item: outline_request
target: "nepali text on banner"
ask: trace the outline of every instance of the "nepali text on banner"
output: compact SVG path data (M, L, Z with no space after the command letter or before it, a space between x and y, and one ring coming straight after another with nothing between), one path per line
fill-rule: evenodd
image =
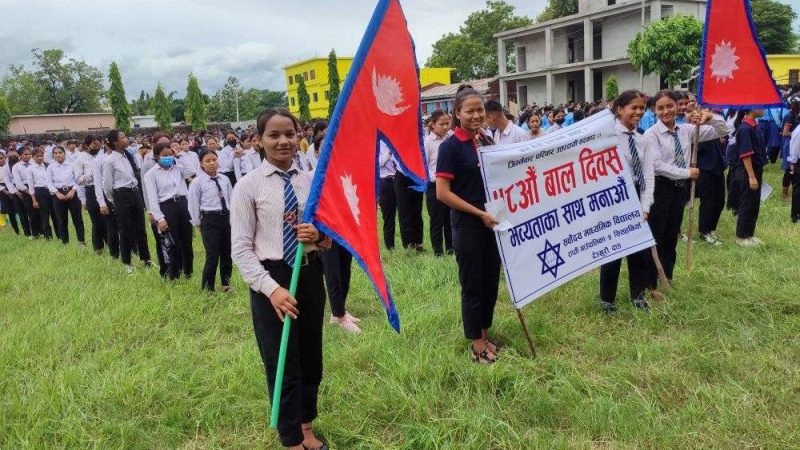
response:
M480 153L481 169L489 202L487 210L500 211L499 218L505 226L496 228L495 232L508 286L514 306L518 309L557 287L601 265L653 246L654 239L644 218L630 169L625 158L618 153L614 117L608 110L573 125L538 139L521 143L483 148Z

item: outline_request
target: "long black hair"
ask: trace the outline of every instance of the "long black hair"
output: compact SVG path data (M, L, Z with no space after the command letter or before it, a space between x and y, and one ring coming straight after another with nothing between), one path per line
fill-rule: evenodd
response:
M464 101L469 97L476 96L480 98L482 102L483 100L481 94L470 85L466 84L462 84L458 89L454 101L453 110L454 114L452 119L454 125L459 127L461 126L460 121L455 114L460 111Z
M638 98L645 98L644 94L641 91L634 89L623 91L613 102L612 105L612 111L614 115L618 115L620 109L624 108L628 105L634 100Z

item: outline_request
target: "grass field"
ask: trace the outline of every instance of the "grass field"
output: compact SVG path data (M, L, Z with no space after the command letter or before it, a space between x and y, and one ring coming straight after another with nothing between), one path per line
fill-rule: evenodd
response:
M788 205L779 199L780 173L773 165L765 178L777 189L762 210L757 233L767 244L754 250L734 246L732 217L725 212L719 233L726 245L716 249L697 243L694 272L685 272L683 244L679 244L681 261L666 302L653 305L651 314L638 313L624 301L627 281L620 282L620 312L609 318L599 312L597 272L565 285L524 309L539 348L539 359L532 359L503 285L494 331L508 346L495 366L471 364L460 326L459 291L454 260L397 251L386 254L388 273L400 314L403 334L394 334L363 273L357 268L347 309L363 319L364 333L357 337L325 324L325 370L317 431L336 449L725 448L800 448L800 226L789 223ZM0 234L0 449L88 448L111 449L279 448L279 442L266 425L269 415L263 370L253 335L246 287L237 273L232 295L199 293L199 278L203 257L198 235L195 279L174 284L161 281L156 270L139 269L126 277L121 264L78 247L16 238L7 226Z

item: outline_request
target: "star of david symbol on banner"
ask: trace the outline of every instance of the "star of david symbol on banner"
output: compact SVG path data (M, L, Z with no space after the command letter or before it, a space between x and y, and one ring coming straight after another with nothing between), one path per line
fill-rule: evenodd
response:
M557 277L558 268L566 263L560 254L561 243L557 244L554 246L546 238L544 250L536 254L542 263L542 275L549 272L555 279Z

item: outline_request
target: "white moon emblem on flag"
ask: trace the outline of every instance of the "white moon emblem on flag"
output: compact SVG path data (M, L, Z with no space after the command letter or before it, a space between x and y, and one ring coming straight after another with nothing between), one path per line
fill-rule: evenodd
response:
M730 42L721 41L721 43L715 45L715 50L712 56L711 68L712 72L712 76L716 82L721 82L725 83L728 79L734 79L733 72L739 68L737 61L741 58L736 55L736 48L732 46Z
M402 89L398 80L390 76L382 75L377 74L376 70L373 66L372 81L372 86L378 109L385 114L392 116L396 116L407 110L410 106L399 107L398 105L404 101Z
M353 184L351 173L343 176L340 176L346 200L350 210L356 222L356 224L360 226L360 219L359 198L357 192L357 186Z

